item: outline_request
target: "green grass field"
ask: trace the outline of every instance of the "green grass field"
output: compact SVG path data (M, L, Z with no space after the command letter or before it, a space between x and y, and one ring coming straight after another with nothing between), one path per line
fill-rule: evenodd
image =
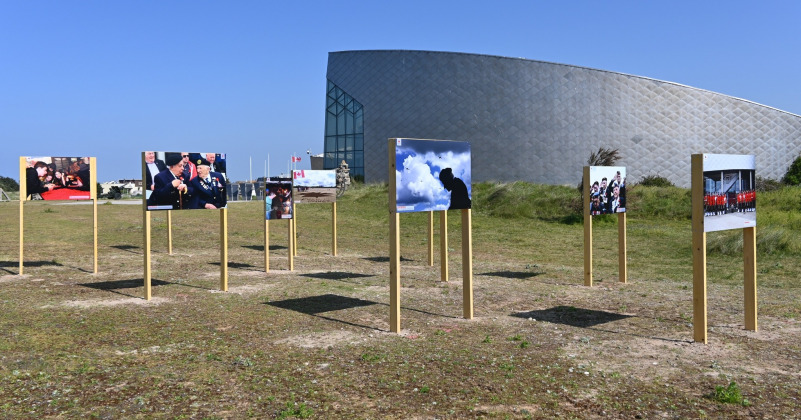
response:
M434 235L436 265L427 266L427 214L401 214L401 334L390 333L387 186L358 184L338 202L338 256L331 256L330 205L298 205L299 250L294 271L287 271L287 221L270 221L270 272L264 273L263 213L260 202L232 203L229 207L229 292L219 292L219 217L217 212L173 212L173 255L167 255L166 213L153 213L153 300L143 300L142 208L138 205L99 204L99 273L92 274L92 205L34 202L25 203L25 276L18 276L18 202L0 202L0 418L527 418L793 418L801 412L801 188L789 187L759 194L757 215L759 331L744 331L742 237L739 231L708 233L709 345L692 342L692 271L689 191L678 188L632 187L628 196L628 284L618 282L616 217L594 218L594 288L583 287L583 233L576 188L512 183L473 185L474 320L462 319L461 238L458 212L449 213L449 282L440 281L438 227ZM719 397L721 390L738 392L734 403Z

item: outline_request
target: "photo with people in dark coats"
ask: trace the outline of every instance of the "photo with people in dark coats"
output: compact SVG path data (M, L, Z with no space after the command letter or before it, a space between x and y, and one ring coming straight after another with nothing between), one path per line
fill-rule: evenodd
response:
M20 184L25 183L26 195L23 200L87 200L92 199L91 194L91 159L87 157L25 157L25 180L20 180Z
M225 155L216 153L165 152L145 151L143 164L145 176L145 197L146 207L148 211L159 210L220 209L227 207L227 181L225 171Z
M626 213L626 167L590 166L590 194L588 199L590 200L590 215L598 215L620 213Z

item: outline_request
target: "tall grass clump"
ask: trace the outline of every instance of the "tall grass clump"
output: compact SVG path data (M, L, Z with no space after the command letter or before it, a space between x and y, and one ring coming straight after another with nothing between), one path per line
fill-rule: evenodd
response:
M685 220L691 218L691 190L672 186L666 186L658 187L639 184L627 188L627 213L629 213L634 217L653 217L676 220Z
M472 206L475 211L495 217L508 218L521 218L538 219L546 221L565 221L577 216L572 204L576 197L576 189L566 186L544 185L519 181L511 183L490 183L486 182L473 184Z

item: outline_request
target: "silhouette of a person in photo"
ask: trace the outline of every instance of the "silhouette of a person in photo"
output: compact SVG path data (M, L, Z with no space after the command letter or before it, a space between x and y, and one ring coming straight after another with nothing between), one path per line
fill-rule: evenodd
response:
M471 202L466 185L461 179L454 176L451 168L445 168L439 173L439 178L445 189L451 192L451 197L449 210L456 209L471 209Z

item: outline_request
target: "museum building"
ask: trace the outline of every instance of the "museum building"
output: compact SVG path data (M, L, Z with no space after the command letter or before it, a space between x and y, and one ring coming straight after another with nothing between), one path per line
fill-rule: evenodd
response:
M622 158L617 165L626 166L630 183L648 175L661 175L680 186L689 186L691 153L756 154L756 175L780 180L793 160L801 154L801 116L750 101L671 82L591 68L524 59L465 53L397 50L332 51L328 56L324 148L324 168L336 168L343 159L350 165L351 174L370 182L388 181L387 139L395 137L467 141L471 143L473 181L522 181L550 184L577 184L590 153L602 147L619 149Z

